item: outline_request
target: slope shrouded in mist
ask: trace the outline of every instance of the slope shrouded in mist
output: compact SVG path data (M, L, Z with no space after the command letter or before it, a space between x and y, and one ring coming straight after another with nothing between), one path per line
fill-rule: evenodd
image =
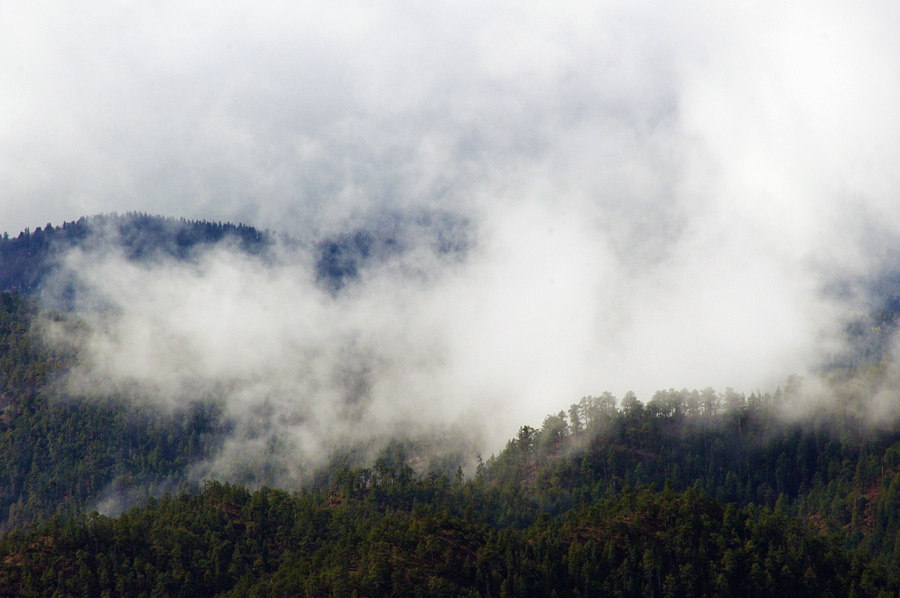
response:
M590 239L590 227L575 220L546 229L549 215L538 205L527 213L510 213L496 229L469 230L465 222L446 216L394 218L394 228L384 226L315 242L271 241L263 253L227 241L194 247L189 259L172 253L136 252L105 229L59 255L42 295L52 303L54 289L63 289L84 324L73 328L48 320L44 337L78 348L78 360L66 378L66 392L76 396L121 396L168 411L203 400L217 400L231 428L218 454L194 466L193 476L297 486L344 450L374 453L393 438L430 438L436 452L496 451L523 422L532 422L594 389L630 384L642 392L688 374L723 385L781 375L768 381L774 386L811 356L798 341L822 329L807 308L820 297L806 288L808 302L792 304L784 296L797 290L760 279L770 290L768 303L757 300L754 312L726 287L711 282L692 305L671 304L697 276L679 280L657 274L626 271L604 239ZM756 331L740 327L763 322L777 317L779 327ZM721 294L721 309L699 297ZM337 255L344 268L323 268ZM723 326L740 342L721 339ZM683 318L693 310L694 322Z
M212 13L199 3L151 6L103 3L91 11L0 8L0 79L6 91L0 103L0 178L5 226L13 230L90 213L135 210L246 223L293 234L311 244L278 250L266 259L220 245L190 261L133 262L112 247L76 251L63 260L85 303L112 307L83 341L82 391L135 386L148 400L179 401L195 393L218 392L245 427L237 457L286 442L312 457L348 438L375 437L415 425L480 428L490 447L573 398L606 390L646 397L661 387L771 389L791 374L817 368L841 352L846 321L869 308L868 284L894 269L892 248L900 230L896 155L900 147L900 53L894 32L898 9L887 3L728 4L699 1L677 8L665 3L581 5L438 3L425 12L405 3L308 5L270 1L251 8L228 3ZM462 256L423 233L412 233L402 250L367 239L364 232L383 225L384 213L446 214L465 222L471 240Z

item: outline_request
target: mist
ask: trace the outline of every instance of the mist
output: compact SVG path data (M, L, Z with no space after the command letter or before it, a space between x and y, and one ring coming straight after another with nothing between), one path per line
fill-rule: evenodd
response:
M394 438L413 438L430 442L435 452L457 452L463 459L500 450L521 425L533 425L585 395L636 390L645 400L662 387L774 388L790 373L803 371L819 353L806 340L823 338L834 322L825 297L781 269L758 264L744 266L741 277L768 291L763 298L735 287L721 256L689 252L637 270L589 222L559 215L537 202L507 207L499 221L483 217L458 252L441 251L427 228L406 239L403 250L367 264L337 291L319 279L314 253L307 244L288 244L255 256L225 242L185 260L166 258L132 261L114 239L102 236L61 257L56 288L74 288L74 308L84 323L72 337L50 322L45 337L77 346L78 361L65 380L66 393L87 398L117 396L170 412L200 400L216 400L233 428L219 454L195 467L195 476L300 486L341 451L356 450L370 457Z
M100 3L91 11L57 6L0 8L0 80L8 91L0 101L0 204L8 231L100 212L130 210L247 223L314 239L370 225L386 212L448 211L470 222L470 243L462 259L450 259L423 241L396 258L374 265L337 295L317 286L310 254L298 249L267 262L222 247L191 263L130 264L112 248L67 256L65 268L80 281L85 312L105 306L83 348L85 361L70 383L84 393L126 386L164 407L213 390L225 398L229 414L247 425L232 453L277 437L313 464L348 439L379 438L409 427L463 428L486 453L497 449L521 425L535 423L589 393L634 391L645 401L658 388L772 389L791 375L814 371L841 348L843 326L872 303L865 286L890 266L900 226L896 156L900 147L900 44L894 34L898 8L888 3L662 3L436 3L426 11L405 3L314 5L274 2L254 6Z

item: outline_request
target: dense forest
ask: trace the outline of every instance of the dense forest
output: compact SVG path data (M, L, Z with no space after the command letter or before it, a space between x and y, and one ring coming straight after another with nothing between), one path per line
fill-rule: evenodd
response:
M190 460L202 458L214 449L224 430L215 404L198 403L166 415L151 409L142 409L111 396L102 402L77 400L52 391L53 383L72 356L42 346L31 325L38 308L34 302L17 293L3 292L0 296L0 472L0 529L45 519L56 514L69 516L83 511L87 505L98 500L105 489L120 489L124 495L136 488L142 489L136 500L146 497L155 490L174 488L184 484L183 473Z
M731 391L661 391L644 403L630 393L619 399L608 393L586 397L546 419L538 429L524 425L501 453L477 463L472 476L414 470L415 444L394 443L366 468L335 465L308 488L292 493L271 488L249 489L211 481L196 486L183 476L187 464L214 451L228 427L214 403L196 404L170 416L127 408L112 398L103 404L61 396L52 383L71 357L43 347L30 326L40 307L19 293L0 293L1 492L4 534L0 541L0 586L10 595L345 596L349 595L496 596L657 595L686 596L779 595L789 591L812 596L897 595L900 558L900 426L870 427L852 403L786 424L778 409L802 384L796 378L773 394L745 396ZM126 496L130 488L144 489L130 500L136 506L113 518L90 512L111 488Z
M400 471L383 470L366 476L365 497L349 497L338 492L292 494L267 488L254 491L211 482L199 494L162 497L114 519L90 515L63 523L56 521L29 532L11 532L0 543L0 585L20 595L137 596L600 596L774 596L871 596L896 594L896 573L863 555L852 555L801 521L761 507L725 506L702 493L623 488L615 497L580 506L557 517L541 516L522 527L503 527L477 511L488 490L474 483L455 484L443 479L413 480Z
M60 381L77 356L69 349L44 344L34 325L39 317L78 327L78 315L46 309L34 296L60 248L99 224L88 220L0 241L5 290L0 300L0 596L712 596L896 596L900 591L900 421L884 415L875 424L865 408L871 381L886 374L878 362L826 371L816 383L830 388L832 400L807 409L801 417L787 415L807 382L794 376L780 389L747 395L730 390L662 390L643 402L635 394L585 396L547 416L540 425L523 425L501 452L483 459L475 454L453 471L423 468L415 438L396 439L369 463L336 458L303 489L250 488L214 480L195 480L189 467L217 453L232 427L215 397L204 397L167 413L114 396L87 399L68 395ZM246 227L129 217L109 217L115 228L135 222L126 250L132 260L160 254L189 260L194 248L236 235L244 251L264 251L272 236ZM389 238L351 234L320 243L319 273L328 289L338 292L365 262L403 249Z

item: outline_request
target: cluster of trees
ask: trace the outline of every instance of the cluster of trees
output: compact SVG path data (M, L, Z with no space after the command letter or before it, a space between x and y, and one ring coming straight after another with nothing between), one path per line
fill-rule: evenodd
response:
M498 502L498 520L514 524L526 513L555 513L615 496L623 487L645 485L660 491L667 485L677 491L696 490L726 503L760 506L809 521L853 550L858 548L900 563L900 425L884 421L876 428L847 400L831 408L814 411L790 424L784 421L782 406L792 401L800 380L792 378L784 391L747 397L729 390L723 396L713 391L660 391L645 405L629 393L619 404L610 394L586 398L566 411L547 417L539 430L524 425L503 451L479 468L478 474L509 498L508 509Z
M446 212L422 212L418 213L396 213L386 215L365 227L333 235L319 240L315 245L315 269L318 282L333 292L339 291L349 282L355 279L369 265L390 261L411 248L426 242L434 254L446 257L464 255L470 244L468 221Z
M57 257L75 247L91 249L104 245L117 248L129 259L136 261L157 259L161 257L184 260L223 241L228 241L249 255L269 256L276 241L287 247L299 247L303 244L296 237L239 224L170 218L137 212L107 214L85 217L57 226L51 224L11 236L5 232L0 239L0 290L14 290L33 295L40 293L48 277L57 265ZM336 293L348 282L356 278L366 266L394 258L422 239L428 239L437 254L463 254L467 246L467 221L441 212L408 216L397 214L371 226L321 238L306 247L313 253L317 281L324 287Z
M85 217L55 227L49 223L33 230L27 229L14 237L5 232L0 239L0 290L16 290L28 294L37 294L56 265L55 261L60 254L74 247L92 248L105 243L120 248L128 259L139 260L165 256L181 259L189 258L197 249L214 245L226 239L234 241L243 251L253 254L263 253L275 239L272 233L241 224L188 220L162 217L136 212L121 214L110 214Z
M34 303L18 293L1 292L0 297L0 531L47 519L55 515L71 516L82 512L108 495L129 496L129 501L138 501L164 489L188 488L187 471L191 463L209 456L217 449L227 432L227 424L215 402L197 402L167 415L112 396L101 400L81 400L63 395L54 383L74 356L44 347L32 326L37 309Z
M355 279L366 263L375 258L383 260L400 251L401 247L397 238L390 236L381 236L367 230L358 230L352 233L343 234L321 241L317 246L315 266L317 281L334 292L338 291L350 280Z

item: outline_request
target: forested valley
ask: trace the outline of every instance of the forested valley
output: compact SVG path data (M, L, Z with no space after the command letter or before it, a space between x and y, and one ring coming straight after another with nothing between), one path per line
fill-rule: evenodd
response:
M58 382L77 355L45 344L33 326L38 317L77 327L77 316L48 310L27 293L11 290L0 295L0 596L467 596L896 596L900 591L900 421L887 415L875 422L867 411L866 380L884 374L878 362L831 370L817 382L832 389L833 399L790 415L806 381L793 376L779 389L747 395L730 390L664 390L642 400L630 392L619 398L607 392L575 399L540 422L526 422L496 455L471 455L451 468L423 469L416 438L396 439L367 464L338 456L303 489L251 488L221 480L195 480L189 466L216 453L232 425L213 396L168 412L140 407L120 396L86 399L69 395ZM350 237L351 255L369 255ZM338 290L355 263L328 287ZM322 253L333 257L343 251L338 243ZM37 258L23 250L20 260Z

